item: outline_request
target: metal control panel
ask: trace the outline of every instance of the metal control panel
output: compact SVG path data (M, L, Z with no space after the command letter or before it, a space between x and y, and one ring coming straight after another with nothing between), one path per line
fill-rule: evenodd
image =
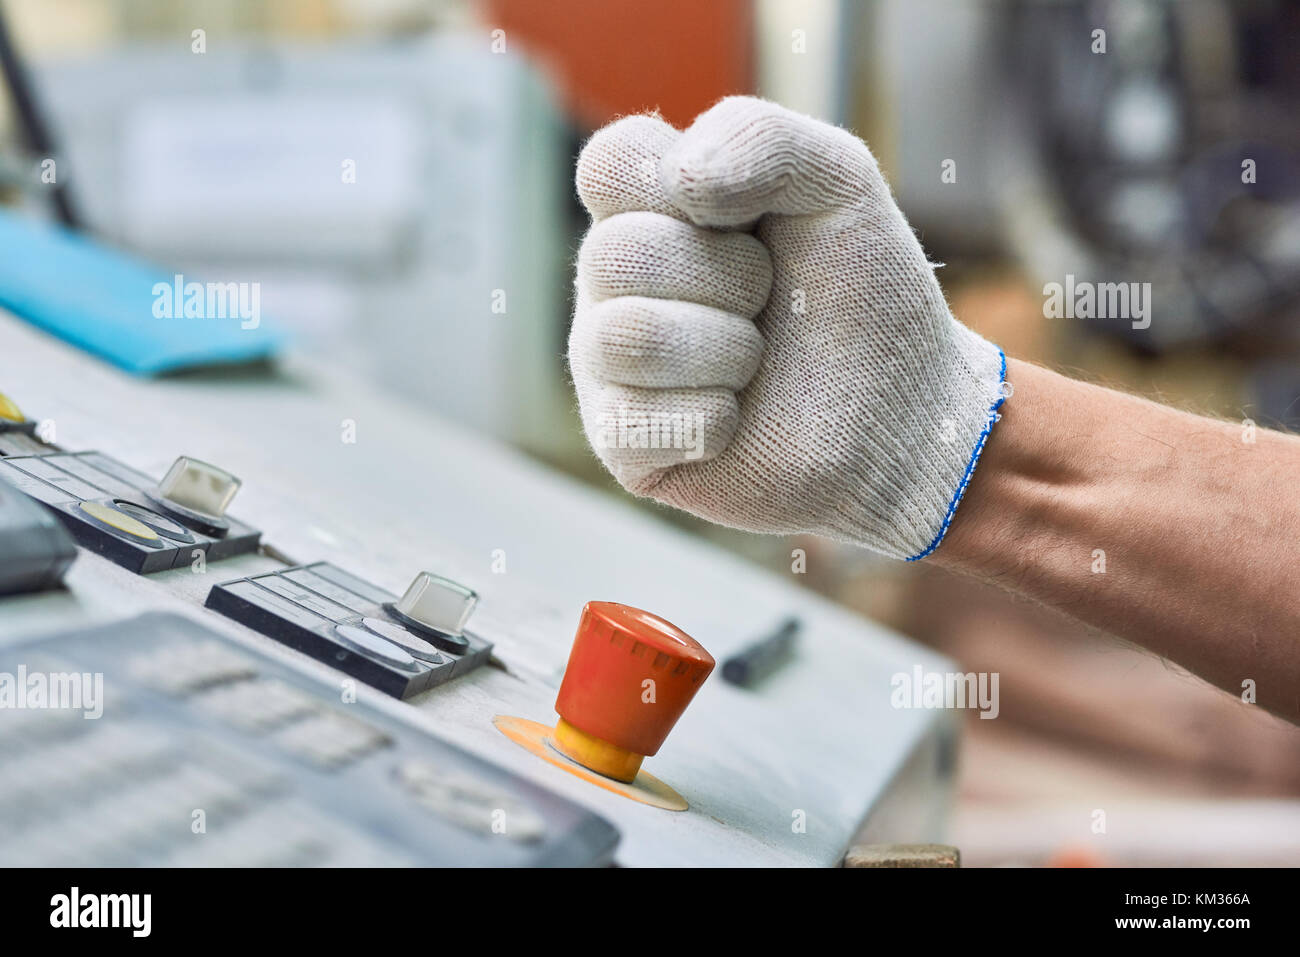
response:
M111 457L98 452L67 453L50 447L39 454L11 455L0 459L0 477L48 508L65 525L81 545L130 570L147 574L189 564L197 560L213 561L257 551L261 533L245 524L215 515L202 516L161 493L161 484Z
M464 631L459 625L438 621L442 628L418 624L395 609L400 599L330 563L321 562L219 584L207 595L206 606L312 657L401 699L433 688L485 664L490 656L492 644Z
M947 661L774 575L412 406L393 402L343 369L298 357L283 374L137 380L32 329L0 311L0 355L23 358L3 368L0 389L23 406L0 432L0 469L27 485L24 498L78 538L77 559L43 590L0 597L0 651L55 632L49 652L80 633L129 650L131 639L109 629L148 613L179 614L239 647L307 677L348 711L353 701L429 740L450 746L608 822L620 835L614 858L623 865L835 865L865 819L880 842L939 841L952 782L955 722L949 713L891 708L890 677L914 669L949 670ZM801 622L799 647L757 688L705 681L658 753L648 754L637 779L625 785L591 769L593 743L560 727L556 706L583 609L592 600L643 609L684 630L723 662L793 615ZM187 717L220 738L238 711L252 720L281 701L255 679L228 687L226 719L205 709ZM358 775L353 792L358 806L402 789ZM178 708L166 694L130 685L122 702ZM636 801L645 775L671 788L674 800ZM587 763L575 774L547 737L559 733ZM120 846L71 860L136 860ZM131 539L142 527L159 536L161 549ZM513 862L540 862L522 847ZM319 746L307 723L303 747ZM469 842L459 863L477 863ZM20 713L0 711L0 726Z

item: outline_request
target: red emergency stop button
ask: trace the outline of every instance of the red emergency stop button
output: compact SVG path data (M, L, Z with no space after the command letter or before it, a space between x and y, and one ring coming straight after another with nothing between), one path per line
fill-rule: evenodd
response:
M647 612L618 603L597 601L585 604L555 707L561 719L556 728L554 743L567 756L590 769L623 781L633 781L644 756L655 754L716 663L714 659L696 640L668 621Z

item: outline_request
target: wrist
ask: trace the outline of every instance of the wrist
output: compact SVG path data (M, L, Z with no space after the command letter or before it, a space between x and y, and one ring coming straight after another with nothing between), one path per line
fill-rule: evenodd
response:
M1007 373L1014 389L946 539L930 559L934 564L988 580L1171 659L1230 692L1240 693L1246 678L1259 683L1258 703L1294 719L1300 715L1300 647L1300 601L1292 597L1300 524L1300 507L1291 491L1300 468L1300 439L1191 415L1012 360Z
M919 384L928 398L928 410L901 432L900 445L904 450L905 475L899 476L898 487L915 489L911 501L905 502L907 517L917 524L910 546L895 555L913 562L934 554L948 536L991 436L998 429L1010 389L1006 386L1008 361L1003 351L949 316L943 333L936 338L943 345L917 365L925 370Z
M1022 361L1008 358L1006 379L1014 393L999 410L1000 420L989 436L977 470L971 479L959 515L955 517L942 546L930 557L933 564L985 577L1002 578L1029 566L1032 553L1037 575L1042 553L1070 535L1069 527L1087 522L1086 508L1076 511L1070 493L1098 482L1096 457L1089 453L1082 438L1098 436L1106 424L1092 412L1083 393L1095 388Z

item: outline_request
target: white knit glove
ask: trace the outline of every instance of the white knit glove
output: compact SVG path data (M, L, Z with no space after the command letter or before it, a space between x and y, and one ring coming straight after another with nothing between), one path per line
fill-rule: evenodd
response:
M725 98L681 133L654 116L629 116L594 134L577 161L577 190L594 221L579 255L569 359L585 429L595 452L625 488L721 524L764 533L814 532L900 558L918 559L938 547L1003 402L1004 354L952 318L932 269L864 143L845 131L756 98Z

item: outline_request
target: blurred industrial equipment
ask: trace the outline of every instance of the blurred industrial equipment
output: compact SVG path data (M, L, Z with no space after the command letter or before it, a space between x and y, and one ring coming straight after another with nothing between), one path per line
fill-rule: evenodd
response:
M561 122L542 75L509 50L494 54L482 35L444 34L391 43L215 46L200 54L185 48L133 47L86 58L41 64L33 85L61 145L60 168L91 232L191 276L259 283L265 313L291 328L307 351L342 357L385 387L429 403L451 419L527 447L550 446L573 433L560 425L569 402L562 368L565 250L552 240L560 228L566 154Z
M899 134L893 165L901 202L930 244L950 249L1011 252L1038 282L1150 283L1153 318L1146 328L1122 316L1075 323L1071 333L1113 335L1144 356L1201 346L1237 354L1250 365L1260 417L1294 427L1300 423L1293 401L1300 388L1300 147L1300 64L1294 54L1300 33L1300 10L1290 3L1142 0L1117 3L1024 1L965 5L887 0L878 11L883 48L890 51L885 74ZM956 163L952 182L939 178L945 161Z

